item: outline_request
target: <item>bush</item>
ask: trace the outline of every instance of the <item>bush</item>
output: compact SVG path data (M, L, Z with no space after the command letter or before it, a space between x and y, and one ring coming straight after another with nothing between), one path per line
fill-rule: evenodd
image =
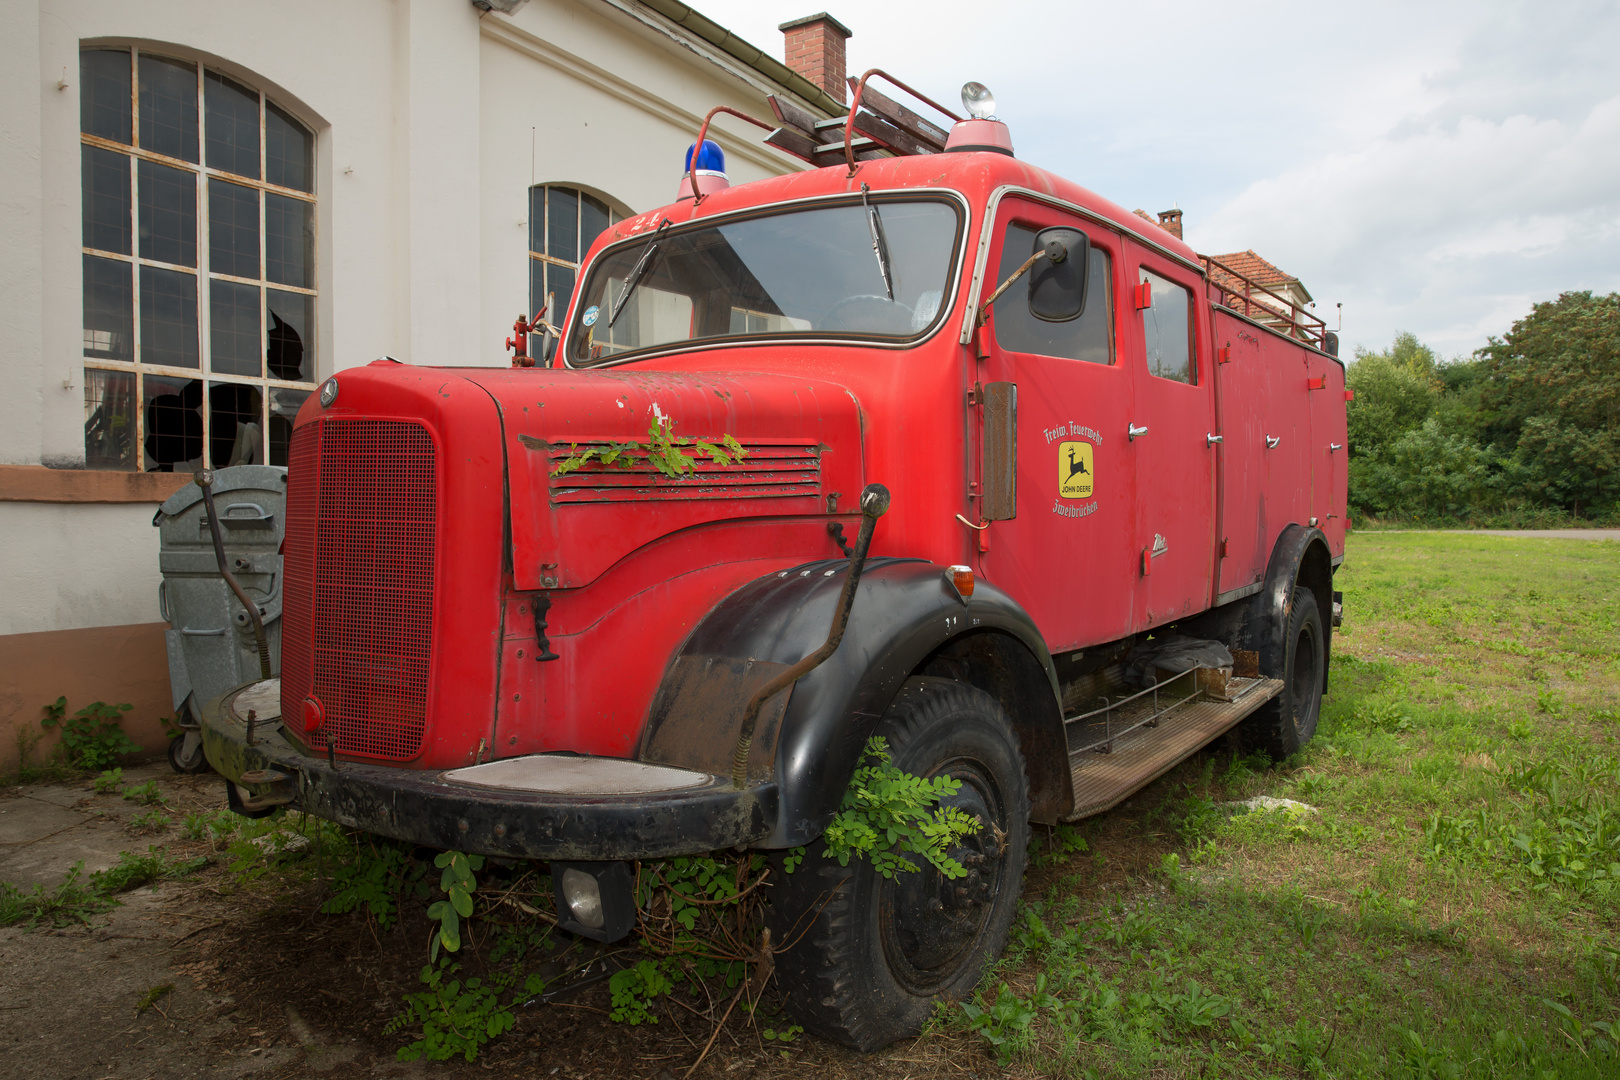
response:
M119 757L140 751L140 747L132 742L119 726L122 714L134 708L131 704L108 705L100 700L80 709L70 717L66 716L66 700L65 696L43 707L47 715L40 721L43 728L61 730L61 751L70 763L77 767L98 772L115 765Z

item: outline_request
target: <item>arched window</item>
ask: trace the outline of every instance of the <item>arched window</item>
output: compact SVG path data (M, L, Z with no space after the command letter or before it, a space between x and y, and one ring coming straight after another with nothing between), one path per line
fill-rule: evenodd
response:
M547 308L546 319L556 325L566 311L574 288L580 262L600 233L626 216L598 197L574 187L559 185L538 185L530 188L529 236L530 264L530 315ZM531 338L531 351L539 346L539 337Z
M292 419L316 382L314 136L307 127L260 92L202 64L128 48L81 51L82 246L87 468L177 472L247 463L285 464Z

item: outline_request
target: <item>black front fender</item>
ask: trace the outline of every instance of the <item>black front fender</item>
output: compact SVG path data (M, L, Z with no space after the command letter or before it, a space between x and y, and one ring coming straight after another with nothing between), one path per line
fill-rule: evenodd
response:
M1015 716L1015 724L1032 723L1062 731L1057 676L1043 639L1026 612L1006 594L982 581L965 604L946 578L944 568L926 561L878 558L866 564L843 641L832 657L762 709L750 759L749 781L773 781L779 792L778 826L756 846L772 848L800 845L817 837L836 812L868 737L905 680L945 646L961 639L990 634L1015 641L1025 668L1046 684L1022 707L1040 716ZM755 580L728 596L699 624L678 653L653 706L638 758L727 775L746 698L772 675L816 649L825 640L847 568L845 559L807 564Z

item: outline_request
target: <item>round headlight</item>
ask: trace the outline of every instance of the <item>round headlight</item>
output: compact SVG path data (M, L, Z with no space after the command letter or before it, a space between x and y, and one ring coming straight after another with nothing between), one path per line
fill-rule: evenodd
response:
M319 393L320 404L323 408L330 407L337 398L339 387L335 377L330 377L321 387Z
M961 98L965 109L973 119L993 119L996 105L995 97L984 84L971 80L962 87Z

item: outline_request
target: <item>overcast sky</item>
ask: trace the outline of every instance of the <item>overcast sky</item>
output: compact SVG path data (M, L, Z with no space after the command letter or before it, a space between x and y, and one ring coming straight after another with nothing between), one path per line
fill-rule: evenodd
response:
M1620 291L1620 4L1572 1L1318 4L1066 3L1032 0L936 0L928 4L870 1L828 9L855 33L848 46L851 74L879 66L955 108L961 83L974 78L991 86L1021 158L1064 175L1131 209L1183 209L1187 242L1207 255L1250 249L1304 281L1331 328L1342 301L1345 356L1357 346L1384 349L1399 330L1410 330L1444 357L1467 354L1540 302L1568 290ZM697 9L777 57L783 52L778 24L840 0L693 0Z

